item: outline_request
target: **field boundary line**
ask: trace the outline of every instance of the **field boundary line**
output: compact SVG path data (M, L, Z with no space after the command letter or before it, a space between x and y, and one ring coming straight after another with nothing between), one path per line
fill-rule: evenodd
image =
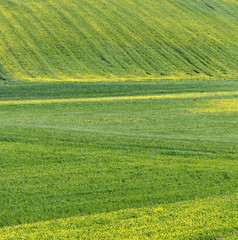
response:
M218 97L227 96L238 95L238 91L229 91L227 92L201 92L189 93L167 94L154 95L130 96L120 96L102 97L82 98L60 99L49 99L27 100L14 100L0 101L0 105L14 105L33 104L42 104L59 103L80 102L91 102L110 101L131 100L144 100L175 99L197 98L212 97Z

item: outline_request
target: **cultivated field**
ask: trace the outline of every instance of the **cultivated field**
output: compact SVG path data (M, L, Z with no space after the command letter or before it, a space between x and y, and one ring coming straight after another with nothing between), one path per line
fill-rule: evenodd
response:
M163 78L181 79L208 76L217 79L217 75L229 77L237 76L238 48L238 22L237 17L238 5L236 0L152 0L148 1L136 0L82 0L0 0L0 57L0 72L12 78L37 80L60 80L64 81L75 80L85 81L94 80L112 80L120 78L140 79Z
M225 239L237 239L238 203L237 189L238 177L237 148L238 138L237 134L238 130L237 116L238 110L238 81L200 80L169 81L85 83L32 83L16 82L0 83L0 147L1 169L0 222L0 239L156 239L213 239L221 237Z

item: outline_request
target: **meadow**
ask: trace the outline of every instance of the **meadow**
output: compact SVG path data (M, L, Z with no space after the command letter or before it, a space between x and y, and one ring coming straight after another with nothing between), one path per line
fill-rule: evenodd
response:
M238 235L237 223L238 219L237 209L238 165L237 161L238 125L237 121L238 105L238 84L236 80L207 80L185 80L177 81L167 80L140 82L57 82L53 83L35 82L12 82L0 81L0 180L1 184L0 205L0 239L160 239L236 239Z

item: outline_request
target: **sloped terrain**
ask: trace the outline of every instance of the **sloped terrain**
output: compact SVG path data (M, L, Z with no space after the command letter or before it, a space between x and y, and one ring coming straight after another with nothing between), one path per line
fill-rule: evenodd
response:
M237 75L238 49L238 6L237 1L231 0L152 0L148 1L136 0L127 1L113 0L82 1L74 0L64 0L60 1L54 0L45 1L41 0L0 0L0 75L20 79L30 79L45 80L49 79L68 80L93 80L123 78L137 79L144 78L180 78L201 76L205 77L220 76L233 77Z

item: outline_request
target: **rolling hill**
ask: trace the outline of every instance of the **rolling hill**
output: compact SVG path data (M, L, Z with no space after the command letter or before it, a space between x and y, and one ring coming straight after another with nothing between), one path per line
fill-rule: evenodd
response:
M238 50L238 3L234 0L152 0L148 1L136 0L126 1L114 0L99 0L95 1L89 0L80 1L76 0L64 0L60 1L54 0L45 1L41 0L0 0L0 78L10 77L19 79L44 80L91 80L127 78L131 79L158 78L185 78L222 76L228 78L237 76Z

